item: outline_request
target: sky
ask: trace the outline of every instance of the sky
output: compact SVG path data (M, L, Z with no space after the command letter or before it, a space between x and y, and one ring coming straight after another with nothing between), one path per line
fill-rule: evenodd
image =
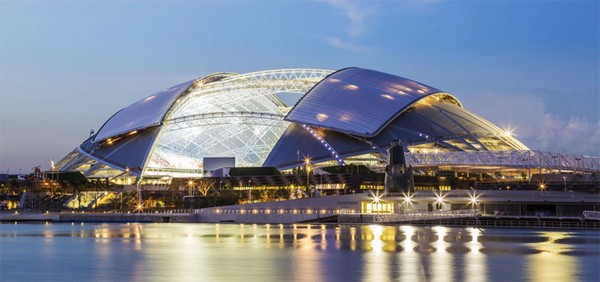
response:
M450 1L436 0L370 1L333 0L311 1L34 1L0 0L0 171L29 173L36 164L49 170L51 160L57 162L86 139L91 129L98 130L107 119L120 109L165 88L216 72L242 73L279 68L320 68L334 70L352 66L373 69L412 79L452 94L469 110L506 129L512 129L516 137L532 149L581 155L600 156L600 1Z

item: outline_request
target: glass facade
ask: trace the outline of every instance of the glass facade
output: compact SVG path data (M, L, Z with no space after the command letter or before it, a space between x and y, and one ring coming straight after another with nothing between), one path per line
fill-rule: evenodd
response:
M332 71L293 69L254 73L230 77L221 81L200 86L186 94L172 107L164 121L164 125L146 167L155 170L161 168L192 170L203 170L203 157L235 157L237 166L261 166L289 124L282 119L290 108L280 97L279 93L304 93Z

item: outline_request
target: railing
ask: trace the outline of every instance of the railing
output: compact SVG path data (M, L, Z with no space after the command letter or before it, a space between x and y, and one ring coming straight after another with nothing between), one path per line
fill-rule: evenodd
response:
M587 219L596 220L600 220L600 211L584 211L583 214L584 218Z
M373 222L375 223L398 222L403 222L421 220L432 220L441 219L460 218L464 218L475 217L481 215L480 211L477 209L469 209L465 210L440 211L430 212L409 213L403 214L396 214L374 215Z
M343 213L358 213L360 212L355 210L339 209L319 209L303 208L305 209L295 208L297 209L291 208L281 209L275 208L271 209L267 208L211 208L207 209L198 209L194 211L194 213L201 214L274 214L272 215L281 214L300 214L331 215L335 215Z
M195 212L197 210L191 209L164 209L159 210L153 209L142 209L140 210L110 210L106 211L96 210L64 210L59 212L62 214L88 214L92 215L109 214L190 214Z
M569 171L592 172L600 171L600 157L581 156L529 150L530 151L489 151L467 152L450 152L428 153L405 153L406 164L414 167L434 165L476 165L499 166L534 169L543 168Z
M431 212L400 213L386 214L365 214L361 213L355 214L339 214L338 221L340 223L384 223L407 222L415 221L438 220L469 218L475 218L482 214L476 209L467 209L465 210L439 211Z

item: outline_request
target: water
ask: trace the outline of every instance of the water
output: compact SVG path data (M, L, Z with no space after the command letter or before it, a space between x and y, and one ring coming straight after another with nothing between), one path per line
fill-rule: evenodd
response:
M600 281L600 233L596 231L573 231L498 229L363 225L357 226L313 225L172 224L91 224L0 224L0 281L287 281L543 281Z

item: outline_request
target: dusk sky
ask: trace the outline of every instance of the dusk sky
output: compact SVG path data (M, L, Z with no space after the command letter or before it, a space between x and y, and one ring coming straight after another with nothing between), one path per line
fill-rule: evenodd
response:
M376 2L335 0L315 1L24 1L0 0L0 171L29 173L36 164L49 169L51 159L57 162L87 138L91 129L98 130L107 119L121 108L163 89L199 77L218 72L241 73L280 68L321 68L334 70L351 66L373 69L412 79L455 95L467 109L480 115L501 127L514 129L515 136L531 149L564 153L600 156L600 1L455 1L417 0Z

